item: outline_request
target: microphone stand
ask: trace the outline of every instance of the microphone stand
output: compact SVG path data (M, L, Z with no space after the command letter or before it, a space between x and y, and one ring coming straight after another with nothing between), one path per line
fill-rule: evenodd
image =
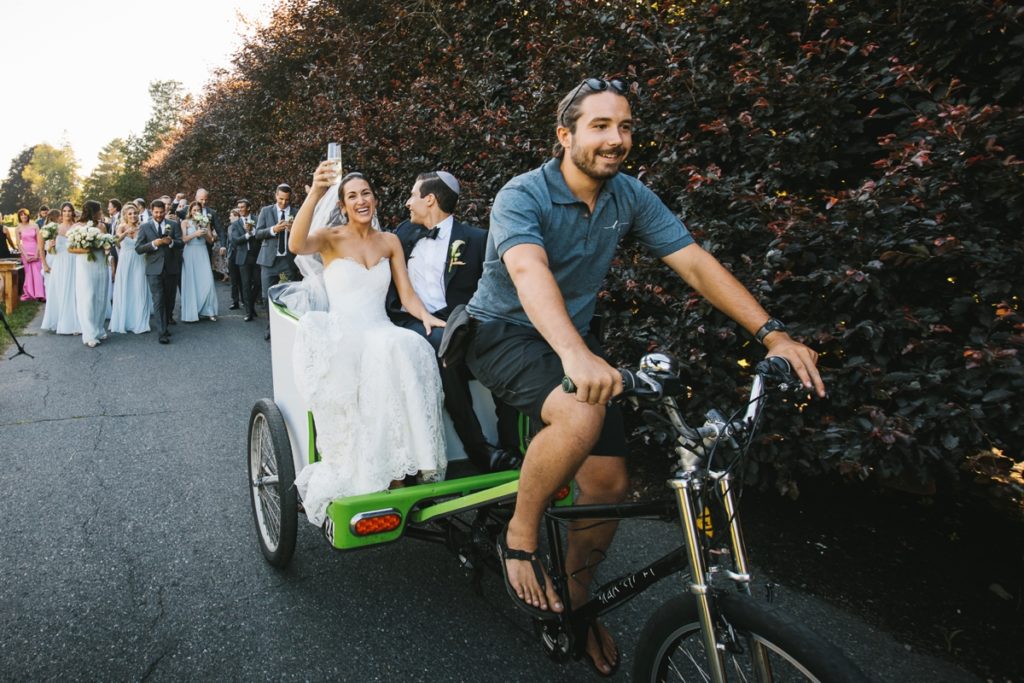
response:
M34 359L34 357L26 351L15 335L9 323L5 314L3 305L0 305L0 321L11 337L18 350L15 354L9 357L9 360L21 355L25 355Z

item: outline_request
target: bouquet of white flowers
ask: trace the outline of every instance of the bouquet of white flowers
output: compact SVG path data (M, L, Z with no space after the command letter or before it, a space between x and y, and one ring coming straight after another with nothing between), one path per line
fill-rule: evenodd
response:
M105 238L110 238L94 226L91 221L84 226L80 225L72 227L67 233L69 249L70 253L87 255L87 260L95 261L95 250L103 249L106 242Z
M202 229L208 228L210 224L210 220L208 216L201 214L196 214L191 217L192 222Z
M109 257L110 251L118 246L119 240L113 235L104 233L99 235L98 240L97 238L98 247L103 249L106 255Z
M55 240L59 233L57 223L49 222L42 226L39 231L45 245L47 241ZM52 254L55 253L55 243L49 247L47 251Z

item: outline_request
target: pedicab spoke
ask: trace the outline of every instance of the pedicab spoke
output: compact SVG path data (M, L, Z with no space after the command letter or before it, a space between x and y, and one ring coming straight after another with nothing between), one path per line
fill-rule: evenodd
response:
M274 496L271 496L272 500L267 506L267 511L269 514L269 524L276 538L280 528L280 501L275 492Z

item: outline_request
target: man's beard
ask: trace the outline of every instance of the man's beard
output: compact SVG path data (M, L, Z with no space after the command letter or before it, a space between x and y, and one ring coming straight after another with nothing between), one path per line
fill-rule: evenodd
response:
M612 168L605 170L599 169L597 163L597 151L588 153L585 149L579 146L572 144L569 151L571 161L576 165L579 170L592 179L603 181L611 178L619 172L619 168L624 160L625 154Z

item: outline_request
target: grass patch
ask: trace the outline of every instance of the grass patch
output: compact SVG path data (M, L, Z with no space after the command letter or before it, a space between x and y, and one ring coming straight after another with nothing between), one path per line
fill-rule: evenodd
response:
M40 309L44 304L34 301L21 302L14 311L14 312L6 316L7 320L15 335L19 335L35 316ZM5 353L7 349L13 346L13 341L10 336L0 323L0 356L6 357Z

